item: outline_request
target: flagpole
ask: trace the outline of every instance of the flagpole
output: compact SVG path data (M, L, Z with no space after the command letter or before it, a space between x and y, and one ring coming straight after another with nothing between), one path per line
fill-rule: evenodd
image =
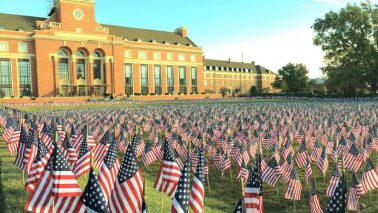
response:
M209 174L210 172L209 171L210 167L208 166L207 165L208 169L208 174L206 175L207 179L208 187L209 195L211 191L210 188ZM205 144L205 138L203 134L202 138L203 136L202 141L203 139L203 147Z
M165 193L161 192L161 204L160 213L163 213L164 199L163 200L164 196L163 198L164 194ZM165 136L163 132L162 137L163 135L162 140L164 136ZM163 162L164 160L164 155L163 157ZM163 142L164 144L164 139Z

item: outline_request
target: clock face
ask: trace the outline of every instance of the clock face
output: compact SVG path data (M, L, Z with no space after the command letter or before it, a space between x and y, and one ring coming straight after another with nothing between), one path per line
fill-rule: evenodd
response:
M73 11L73 15L75 19L80 20L83 18L83 13L80 9L76 9Z

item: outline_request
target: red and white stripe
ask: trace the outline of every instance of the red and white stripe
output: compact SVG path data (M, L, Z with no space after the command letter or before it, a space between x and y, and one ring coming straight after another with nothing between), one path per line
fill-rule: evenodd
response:
M263 213L263 198L260 194L260 189L247 187L245 190L244 195L244 201L246 209L246 212L257 213Z
M109 201L109 208L110 212L114 213L123 212L129 212L138 213L142 211L143 185L142 175L139 169L138 172L131 178L122 183L119 182L117 177L114 188L111 194Z
M114 189L114 185L117 177L118 172L120 168L120 164L119 159L116 159L116 160L114 164L110 170L105 163L102 163L102 165L99 170L98 176L98 180L104 194L104 196L107 202L108 202L110 196L113 189Z
M195 176L194 175L192 188L191 190L191 194L189 202L189 204L192 209L194 213L200 213L204 212L204 186L200 179L199 179Z
M160 168L154 186L155 189L161 192L165 192L168 196L172 198L177 187L178 182L181 175L180 167L178 166L176 162L166 161L165 160L161 163Z
M90 151L86 152L81 158L78 159L75 165L74 170L73 169L76 178L78 178L83 175L89 172L90 170Z

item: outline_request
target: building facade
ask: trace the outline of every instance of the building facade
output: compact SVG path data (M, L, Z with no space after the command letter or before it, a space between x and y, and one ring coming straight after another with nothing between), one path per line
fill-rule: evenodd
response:
M115 95L134 94L152 94L181 93L186 94L203 92L203 72L202 49L196 46L187 36L186 28L180 28L173 32L167 32L132 28L100 24L95 21L94 10L94 0L56 0L48 18L31 17L5 14L0 14L0 78L1 96L27 96L31 94L41 97L50 96L101 95L108 92Z
M229 64L221 61L207 60L204 65L203 50L188 37L186 28L182 27L170 32L134 28L96 23L94 11L95 7L95 0L54 0L52 9L47 17L35 17L7 14L0 14L0 97L10 97L33 96L39 97L76 96L101 96L105 93L117 96L136 95L201 94L212 90L218 94L220 88L226 85L232 90L239 88L242 92L247 91L253 84L262 90L269 87L274 78L274 74L262 67L249 64L233 62Z
M250 90L252 86L256 86L257 92L279 92L273 88L272 84L275 80L277 74L259 65L255 65L255 62L247 63L240 62L236 62L229 60L226 61L209 59L204 59L204 87L206 92L211 93L220 93L222 88L226 88L229 94L236 93L249 94Z

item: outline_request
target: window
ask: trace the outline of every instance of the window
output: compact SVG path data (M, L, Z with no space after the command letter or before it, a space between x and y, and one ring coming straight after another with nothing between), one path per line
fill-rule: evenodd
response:
M184 67L179 67L179 82L180 86L179 91L181 93L185 93L187 92L186 85L186 68Z
M131 50L125 50L125 51L124 55L125 53L124 57L127 58L131 58L132 57Z
M18 52L20 52L24 53L28 52L28 44L26 43L19 43L18 46Z
M66 49L61 48L58 52L59 60L58 58L59 76L59 80L69 80L69 53Z
M8 51L9 50L8 47L8 42L0 42L0 51Z
M168 86L167 91L168 93L173 94L174 92L174 70L173 66L167 66L166 70L167 72L167 88Z
M18 67L19 85L19 90L20 96L30 96L31 94L31 77L30 64L29 59L19 59L18 62Z
M208 84L207 80L204 80L204 86L208 86Z
M147 53L144 51L139 51L138 54L138 58L141 59L147 59Z
M156 60L160 60L161 57L160 52L154 52L153 55L153 59Z
M196 55L191 55L190 58L191 63L192 62L196 62Z
M185 54L179 54L178 58L180 62L181 61L185 61Z
M162 85L161 70L161 66L159 65L155 65L154 68L154 78L155 90L155 94L162 94L162 90L161 83Z
M103 81L104 81L103 71L102 54L100 51L95 51L93 54L94 59L93 62L93 75L94 79L99 79Z
M13 95L12 86L11 66L11 64L10 59L0 59L0 97L9 97Z
M142 95L147 95L149 91L148 84L148 65L142 64L140 65L141 81L141 91Z
M133 94L133 88L132 71L132 64L124 64L124 69L125 85L125 94L129 95Z
M191 77L192 89L192 93L198 93L197 82L197 68L195 67L191 67Z
M167 53L167 59L168 61L172 61L173 59L173 53Z
M84 51L80 50L78 50L76 54L77 59L76 64L76 69L77 79L86 79L87 77L86 72L87 74L86 63L86 53Z

